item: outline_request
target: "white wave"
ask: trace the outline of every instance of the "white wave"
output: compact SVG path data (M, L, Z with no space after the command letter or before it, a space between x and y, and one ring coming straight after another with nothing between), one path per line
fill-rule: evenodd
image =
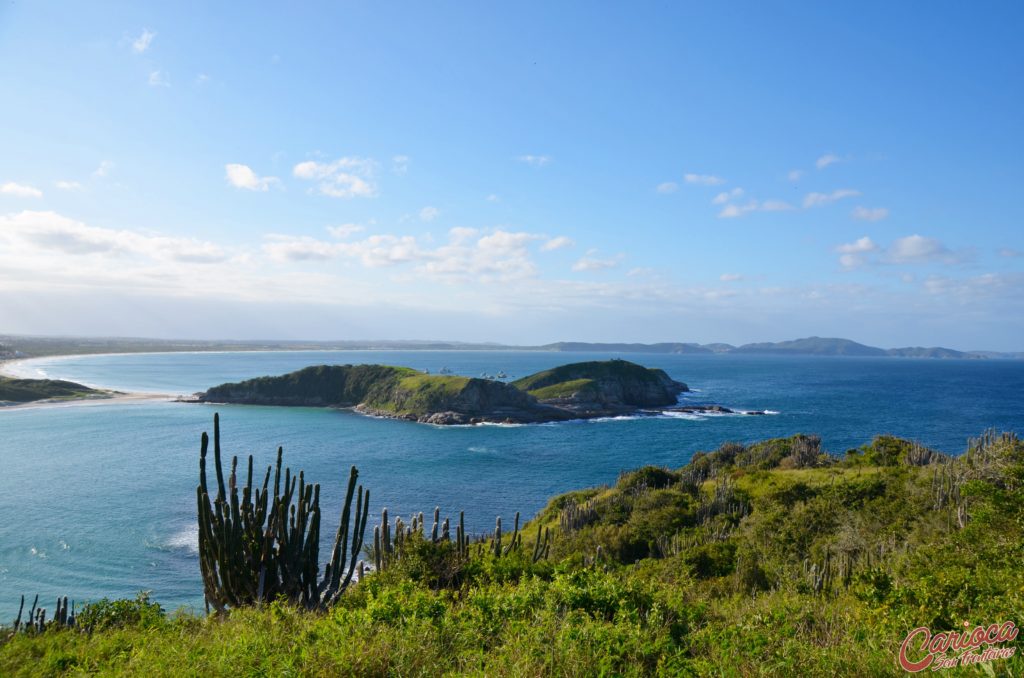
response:
M190 525L175 534L167 540L166 546L175 549L186 549L193 553L198 553L198 525Z
M476 453L489 453L494 451L491 448L484 446L468 446L468 451Z
M47 557L45 551L40 550L35 547L30 547L30 554L41 559L46 559Z
M664 417L669 418L697 421L701 420L702 417L692 413L672 411L665 411L663 414Z

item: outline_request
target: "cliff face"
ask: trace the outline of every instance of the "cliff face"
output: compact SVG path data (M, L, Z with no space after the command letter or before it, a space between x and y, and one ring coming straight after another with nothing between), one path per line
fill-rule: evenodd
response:
M679 392L687 390L686 386L669 378L662 370L651 370L632 363L617 360L568 365L539 373L510 384L490 380L422 373L409 368L375 365L315 366L277 377L265 377L217 386L197 396L199 402L324 407L352 407L363 413L435 424L508 423L532 423L622 414L644 408L675 405Z

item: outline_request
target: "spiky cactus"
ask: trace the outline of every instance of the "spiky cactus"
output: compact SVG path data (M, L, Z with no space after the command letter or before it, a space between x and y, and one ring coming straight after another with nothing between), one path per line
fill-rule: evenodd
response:
M320 578L319 567L320 525L319 484L306 484L302 471L295 478L287 467L282 478L282 448L278 448L272 495L269 486L272 468L268 465L262 488L253 485L253 456L249 457L245 485L239 497L236 456L232 460L231 472L226 484L222 468L219 415L214 414L214 461L217 486L213 500L208 488L206 467L209 437L202 433L200 457L200 480L197 490L200 565L207 604L222 613L228 608L262 603L282 596L292 603L310 609L324 609L334 604L352 581L366 526L369 492L357 484L358 470L352 466L331 557ZM354 496L356 500L354 521L350 520Z

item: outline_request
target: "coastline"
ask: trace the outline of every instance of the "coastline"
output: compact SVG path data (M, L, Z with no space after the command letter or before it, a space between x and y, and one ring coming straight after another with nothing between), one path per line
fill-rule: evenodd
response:
M102 392L101 394L77 398L51 398L28 402L12 402L0 401L0 412L27 409L67 407L75 406L175 401L179 396L159 393L131 392L120 391L88 384L81 384ZM0 376L18 379L35 379L40 377L24 375L11 370L12 365L40 359L59 359L77 357L76 354L66 356L43 356L36 358L23 358L0 360ZM106 354L87 354L91 355L108 355Z

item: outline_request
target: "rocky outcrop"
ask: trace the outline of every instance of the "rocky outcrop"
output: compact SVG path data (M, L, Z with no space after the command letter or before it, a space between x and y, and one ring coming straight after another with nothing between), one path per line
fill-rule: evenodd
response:
M315 366L277 377L265 377L217 386L195 396L196 402L352 408L364 414L442 425L486 423L535 423L617 415L676 404L678 393L688 390L686 385L672 380L663 370L651 369L620 360L571 364L545 371L509 384L492 380L446 375L429 375L409 368L378 365Z

